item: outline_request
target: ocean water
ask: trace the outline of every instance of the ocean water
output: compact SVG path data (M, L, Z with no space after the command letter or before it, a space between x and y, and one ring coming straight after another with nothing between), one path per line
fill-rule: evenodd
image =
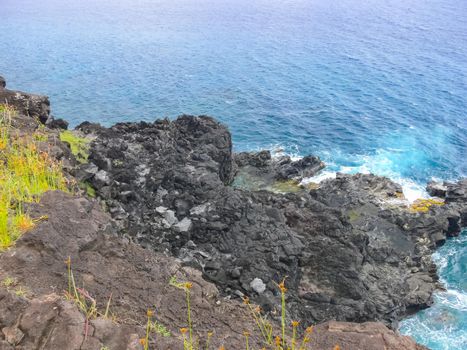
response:
M329 165L319 178L333 177L336 172L370 172L391 177L402 184L408 199L426 196L423 185L431 179L454 180L467 174L467 3L463 0L268 0L0 0L0 75L5 76L9 87L50 95L54 115L69 120L73 126L88 119L106 125L129 120L152 120L159 116L173 118L182 113L213 115L228 125L232 132L236 150L273 149L299 156L312 153L319 156ZM447 349L424 328L423 316L418 322L409 331L434 349ZM444 328L447 338L459 339L459 333ZM462 315L459 332L465 335L465 311ZM452 242L454 252L462 246Z
M400 331L405 334L410 335L418 341L432 349L448 350L455 349L467 349L467 281L466 277L467 273L467 229L457 238L451 239L434 254L434 259L436 263L443 282L447 289L445 292L437 292L435 295L435 305L418 313L414 316L402 322Z

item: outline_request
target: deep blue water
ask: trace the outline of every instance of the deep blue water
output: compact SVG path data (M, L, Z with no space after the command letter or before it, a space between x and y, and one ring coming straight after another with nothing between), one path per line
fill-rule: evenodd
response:
M299 155L311 153L321 156L329 166L322 178L338 170L349 172L366 171L389 176L402 183L408 198L423 195L423 184L432 178L457 179L467 173L467 0L455 0L196 0L0 0L0 75L4 75L10 87L50 95L54 115L66 118L74 126L85 120L98 121L106 125L129 120L151 120L163 116L174 117L182 113L214 115L228 125L232 131L236 150L282 148L287 152ZM464 309L462 333L466 333ZM431 344L434 349L444 349L441 345Z

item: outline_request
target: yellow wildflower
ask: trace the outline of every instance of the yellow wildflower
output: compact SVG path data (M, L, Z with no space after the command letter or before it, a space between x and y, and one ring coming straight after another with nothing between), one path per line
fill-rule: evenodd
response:
M279 290L280 288L281 293L285 293L287 290L287 288L285 286L285 278L278 284Z
M280 336L276 336L275 339L275 343L278 347L281 343L281 339Z

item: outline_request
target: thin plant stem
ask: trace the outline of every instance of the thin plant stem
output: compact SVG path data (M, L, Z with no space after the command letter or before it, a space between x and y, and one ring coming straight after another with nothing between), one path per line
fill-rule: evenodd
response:
M189 329L189 342L190 350L193 350L193 345L192 326L191 314L190 295L190 288L185 288L186 292L187 308L188 327Z
M281 318L282 336L282 346L285 350L285 325L286 311L285 296L285 292L283 291L281 291Z

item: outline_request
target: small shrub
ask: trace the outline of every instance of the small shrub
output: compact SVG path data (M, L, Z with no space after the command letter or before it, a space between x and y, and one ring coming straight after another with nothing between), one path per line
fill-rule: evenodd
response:
M16 286L18 283L17 278L7 277L2 281L2 285L8 289L8 288Z
M160 323L156 320L152 321L152 322L150 326L151 330L151 331L164 337L169 337L171 336L171 332L162 324Z
M29 292L21 286L19 286L14 292L15 295L19 297L26 298L28 296Z

